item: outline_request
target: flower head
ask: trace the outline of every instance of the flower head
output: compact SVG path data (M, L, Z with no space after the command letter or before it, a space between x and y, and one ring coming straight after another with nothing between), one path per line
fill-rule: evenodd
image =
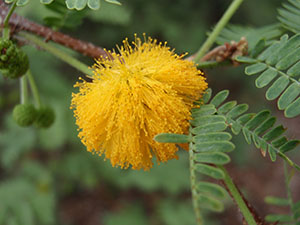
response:
M91 82L83 81L74 85L79 88L79 92L72 95L72 101L71 108L73 108L79 130L79 136L82 142L86 146L88 151L94 152L100 155L105 154L105 158L109 159L112 165L127 169L130 165L133 169L148 169L152 167L152 158L154 154L158 161L164 162L170 159L177 158L176 152L178 148L173 144L165 144L154 142L153 137L160 133L183 133L187 132L193 102L199 99L207 86L202 72L197 69L193 62L184 60L167 46L150 38L143 41L135 36L135 41L130 45L127 38L123 42L123 46L117 48L119 53L108 51L109 57L100 57L93 66L94 74Z

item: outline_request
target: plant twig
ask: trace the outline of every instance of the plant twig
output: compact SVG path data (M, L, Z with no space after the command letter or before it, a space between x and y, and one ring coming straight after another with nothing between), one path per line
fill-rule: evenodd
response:
M284 161L284 169L285 183L287 195L288 203L289 201L290 210L292 213L293 218L296 222L297 218L296 214L295 216L294 208L294 204L292 196L292 191L291 193L290 185L291 179L294 174L294 171L291 171L291 173L289 173L288 166L287 167L287 162Z
M28 34L24 32L20 33L20 35L29 41L46 50L68 64L77 69L83 73L90 76L94 76L90 68L86 65L75 58L68 54L55 47L55 46L45 42L41 40L37 37L31 34Z
M221 62L218 62L215 60L211 61L204 61L197 64L196 64L198 69L214 68L220 66L225 66L232 65L232 62L230 60L226 60Z
M191 145L193 145L193 143L190 143L189 152L190 170L190 179L192 198L194 211L195 213L197 225L201 225L203 224L203 220L200 211L200 209L197 196L196 183L196 178L194 162L194 154L193 149Z
M28 101L28 93L27 78L25 74L24 76L23 76L19 79L20 81L20 103L22 104L26 104Z
M258 225L275 225L279 224L277 222L273 223L268 223L261 217L259 215L252 205L251 205L240 190L237 185L233 182L238 192L242 198L253 217ZM230 196L237 205L237 203L234 198L233 196L224 180L219 181L221 182L229 194ZM246 224L245 218L243 218L244 223Z
M239 42L231 41L230 43L226 43L223 45L217 47L212 50L205 55L201 58L201 61L206 61L214 59L218 62L221 62L227 59L229 59L234 62L236 62L235 59L236 56L243 56L247 54L248 48L248 43L245 37L242 37Z
M26 74L27 77L29 82L32 93L37 106L39 109L41 106L41 102L39 92L35 81L29 68Z
M79 52L84 55L94 58L99 58L102 54L102 56L106 56L106 52L100 47L96 46L91 43L82 41L78 39L73 38L67 35L60 32L55 31L49 28L33 22L23 17L13 13L10 18L9 25L13 27L15 31L18 30L28 31L29 32L45 38L47 42L48 41L52 41L65 46ZM0 2L0 21L5 21L4 20L9 11L9 9L2 0Z
M9 10L8 11L8 12L4 19L3 26L3 30L2 35L4 39L9 39L10 34L9 23L10 18L12 15L12 14L16 7L16 4L17 0L15 0L12 4Z
M258 225L258 224L254 218L253 215L249 209L249 208L241 195L238 189L232 180L226 169L222 166L216 166L223 171L225 175L224 182L225 186L233 199L234 199L234 201L237 205L243 216L248 225Z
M234 59L238 56L243 56L248 54L248 43L245 37L242 37L239 42L231 41L230 43L226 43L223 45L218 46L213 49L206 54L201 58L199 63L197 64L199 68L210 67L215 67L221 65L227 64L231 63L236 66L240 64ZM188 60L193 61L196 55L192 55L189 57L185 59ZM222 62L226 62L227 63L222 63Z
M215 27L212 32L201 47L195 55L195 56L194 60L197 64L204 55L210 48L213 44L219 34L228 22L234 13L238 8L243 1L244 0L233 0L233 1Z

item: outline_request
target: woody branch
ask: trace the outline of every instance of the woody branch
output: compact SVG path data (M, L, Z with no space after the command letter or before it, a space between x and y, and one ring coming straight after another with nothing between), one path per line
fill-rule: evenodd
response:
M91 43L80 40L69 36L60 32L55 31L48 27L38 24L27 19L14 13L9 20L9 25L14 29L12 29L15 33L18 31L26 31L45 38L45 41L52 41L72 49L82 54L92 58L99 58L99 56L106 56L107 54L102 48ZM233 58L238 55L243 55L247 54L248 44L245 38L242 38L238 43L234 42L224 44L213 49L201 58L201 62L213 60L220 62L230 59L235 66L238 63ZM0 0L0 26L3 27L3 22L9 10L5 3ZM188 60L194 60L195 54L185 59Z
M102 55L106 55L105 51L100 47L94 45L94 44L77 39L74 38L60 32L54 31L50 28L44 26L33 22L23 17L13 13L14 14L10 17L9 24L13 29L15 33L16 32L21 30L29 32L45 38L46 41L52 41L72 49L82 54L93 58L97 58ZM0 24L2 28L3 22L9 10L5 3L2 1L0 1L0 19L1 23Z

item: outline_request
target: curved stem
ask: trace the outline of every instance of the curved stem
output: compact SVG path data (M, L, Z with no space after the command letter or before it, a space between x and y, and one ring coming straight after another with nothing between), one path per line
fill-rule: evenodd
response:
M21 77L20 80L20 100L21 104L26 104L28 101L28 94L27 79L26 75L25 75Z
M217 37L221 31L226 25L232 16L238 8L243 1L244 0L234 0L223 15L215 27L212 32L198 51L195 56L194 61L197 64L207 51L208 51L215 41Z
M290 166L298 170L299 172L300 170L300 166L295 163L287 156L283 153L278 150L279 151L276 151L278 155L284 159Z
M32 90L32 93L37 106L39 109L41 106L41 102L39 92L35 81L30 70L29 68L26 74L27 75L31 90Z
M192 147L193 143L190 143L189 150L190 169L190 179L192 196L193 206L196 218L197 224L197 225L201 225L203 224L203 220L200 212L200 208L198 202L196 186L196 175L194 165L194 154L193 149Z
M40 47L49 52L61 60L67 63L78 70L87 75L92 76L93 76L92 70L86 65L70 55L66 53L55 47L55 46L45 42L33 35L27 33L21 32L20 35L25 38L29 41L35 44Z
M224 181L229 191L239 208L244 217L244 218L248 224L249 225L257 225L257 224L252 214L249 210L246 204L232 180L226 169L222 166L216 166L219 168L224 172L225 176Z
M287 195L287 197L289 204L290 210L292 213L293 218L296 222L297 220L297 213L294 206L295 205L293 201L292 194L291 190L290 185L291 180L294 174L294 171L289 172L288 168L287 163L288 162L284 161L284 169L285 183Z
M232 63L228 60L220 62L214 61L207 61L201 62L197 64L197 68L202 69L210 68L214 68L216 67L229 65Z
M4 39L9 39L10 32L9 25L9 20L14 11L16 7L17 0L15 0L12 4L12 5L9 10L4 20L3 25L3 31L2 35Z
M36 35L44 38L49 41L52 41L56 43L64 46L80 53L86 56L93 58L98 58L102 56L106 57L107 55L106 51L100 47L93 44L70 36L53 30L51 28L38 24L23 17L15 13L13 13L9 21L9 25L15 28L16 31L25 31ZM5 5L3 0L0 0L0 26L3 26L3 22L9 10L7 6Z

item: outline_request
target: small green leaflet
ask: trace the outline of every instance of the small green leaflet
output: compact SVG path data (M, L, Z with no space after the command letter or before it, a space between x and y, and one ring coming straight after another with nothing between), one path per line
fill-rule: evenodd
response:
M87 6L91 9L96 10L100 9L100 0L65 0L65 1L67 8L72 10L74 9L80 11L78 10L82 10ZM17 2L17 6L22 6L26 5L29 1L30 0L18 0ZM121 4L119 1L115 0L105 0L106 2L118 5L122 5ZM55 0L40 0L40 3L45 4L49 4L53 2ZM13 2L15 0L5 0L5 2L9 4Z
M16 6L22 6L26 5L29 1L30 0L18 0L16 4L18 5ZM15 0L5 0L5 2L9 4L13 2Z
M73 9L80 10L84 9L88 4L88 7L94 10L98 10L100 7L100 0L66 0L66 4L68 8L69 9ZM114 4L121 5L121 3L119 1L115 0L105 0L106 2Z

